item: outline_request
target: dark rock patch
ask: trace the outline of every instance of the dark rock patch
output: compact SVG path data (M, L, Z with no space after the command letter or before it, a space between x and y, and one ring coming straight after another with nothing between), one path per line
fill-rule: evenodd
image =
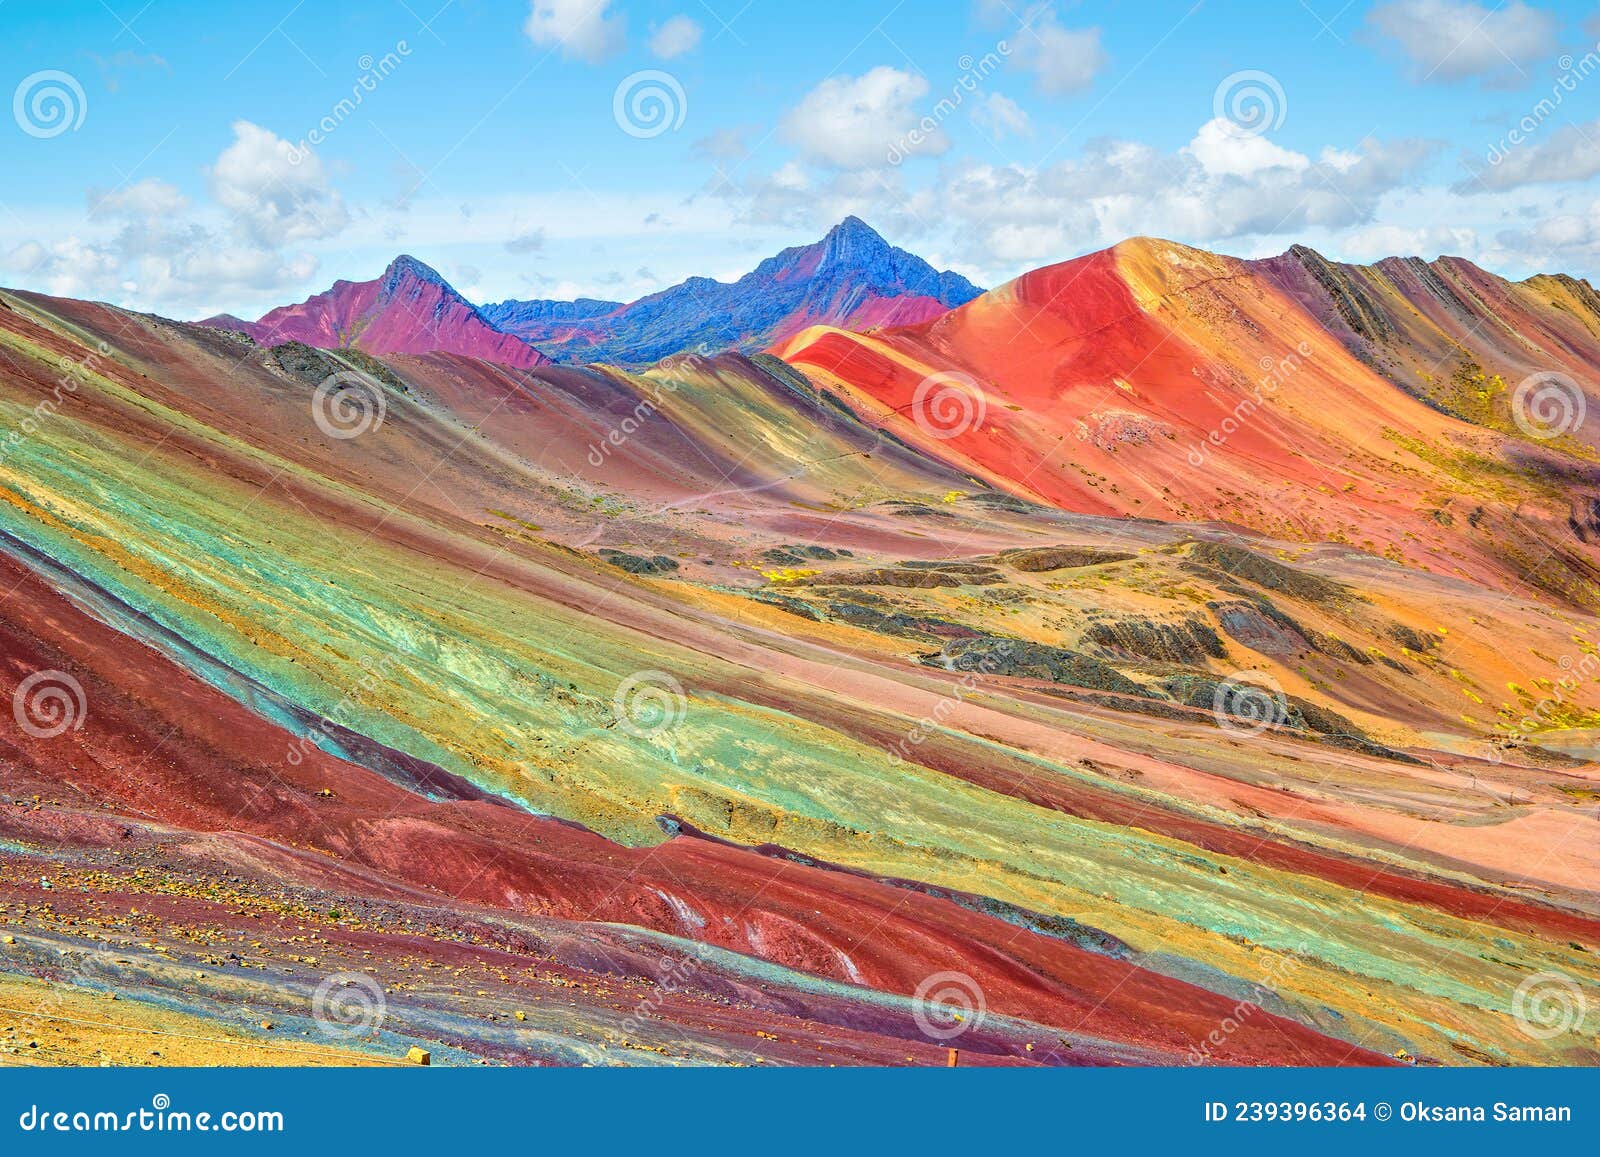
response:
M1085 639L1111 656L1136 660L1140 659L1191 666L1202 664L1206 658L1224 658L1227 650L1221 639L1209 625L1197 619L1187 618L1178 622L1157 622L1145 619L1126 619L1114 622L1103 622L1092 625L1085 634Z
M1191 563L1240 579L1262 588L1312 602L1341 600L1350 597L1351 591L1345 585L1288 567L1248 548L1223 543L1195 542L1189 550L1188 557Z
M835 549L813 544L787 544L765 550L759 556L765 561L776 565L789 566L803 565L807 560L832 561L842 558L853 557L853 552L846 549Z
M1071 568L1094 566L1131 560L1136 556L1129 553L1070 546L1047 547L1018 549L1003 552L997 557L1006 565L1023 572L1043 572Z
M897 637L936 641L946 639L982 637L982 633L969 627L935 617L911 615L899 612L886 613L861 604L844 601L835 601L828 604L828 613L833 619L876 632Z
M941 569L872 568L863 570L843 571L807 576L799 581L807 585L826 586L844 585L857 586L885 586L920 589L969 585L987 585L1002 581L998 572L974 573Z
M923 657L922 664L957 671L1034 678L1097 690L1143 697L1151 693L1099 659L1066 649L995 636L981 636L976 638L951 640L939 654Z
M1299 654L1312 650L1312 645L1296 622L1274 608L1251 601L1219 602L1208 603L1208 608L1215 614L1223 631L1236 642L1259 653L1278 656Z
M1437 645L1438 640L1436 636L1427 635L1399 622L1393 622L1386 628L1385 635L1407 649L1419 653L1427 652Z
M597 553L604 561L629 573L640 575L656 575L670 573L679 570L679 562L665 555L656 555L648 557L633 554L610 548L602 548Z

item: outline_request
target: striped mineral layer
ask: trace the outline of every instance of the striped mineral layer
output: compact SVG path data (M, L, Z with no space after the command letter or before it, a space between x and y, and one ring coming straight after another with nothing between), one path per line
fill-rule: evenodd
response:
M448 290L409 272L350 317L292 307L296 342L220 318L201 326L19 291L0 299L0 689L13 700L0 736L0 1060L45 1063L396 1063L420 1047L438 1064L944 1064L953 1046L962 1064L1595 1064L1600 776L1589 758L1600 719L1600 463L1590 390L1600 361L1600 304L1586 283L1551 277L1510 284L1458 260L1337 266L1304 249L1252 263L1143 239L1035 273L908 326L800 329L765 352L676 355L643 370L554 365Z

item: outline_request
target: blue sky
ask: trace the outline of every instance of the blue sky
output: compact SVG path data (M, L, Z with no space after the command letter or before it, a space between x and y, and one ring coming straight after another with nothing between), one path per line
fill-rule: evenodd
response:
M1248 256L1280 251L1298 240L1345 259L1457 252L1500 272L1600 274L1600 25L1590 4L1434 0L1027 4L1014 0L860 0L798 4L768 0L375 0L361 5L192 3L185 0L0 1L0 91L13 94L11 117L0 122L0 284L99 298L182 317L228 310L250 317L341 278L368 279L402 250L433 264L474 300L587 295L628 300L696 273L729 279L783 246L813 240L846 213L857 212L895 242L987 285L1142 232Z

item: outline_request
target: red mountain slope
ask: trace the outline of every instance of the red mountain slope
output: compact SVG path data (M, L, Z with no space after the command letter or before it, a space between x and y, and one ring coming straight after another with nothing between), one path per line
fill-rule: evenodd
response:
M299 304L278 307L242 329L262 344L273 345L293 340L327 350L354 346L374 355L444 351L523 368L544 364L549 360L526 341L497 329L435 271L410 256L401 256L391 263L380 278L364 282L337 281L330 289ZM240 329L238 321L224 317L204 322L217 328Z

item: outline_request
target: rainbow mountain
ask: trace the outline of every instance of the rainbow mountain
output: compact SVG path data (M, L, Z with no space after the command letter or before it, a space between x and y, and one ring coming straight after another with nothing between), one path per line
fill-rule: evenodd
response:
M157 1031L164 1063L385 1063L421 1046L439 1063L812 1065L1079 1064L1595 1064L1593 1027L1538 1018L1600 981L1600 770L1593 761L1600 700L1600 489L1593 409L1600 307L1588 283L1555 275L1511 283L1457 259L1340 265L1304 249L1247 262L1149 238L1043 268L984 293L884 251L850 222L697 314L691 302L473 307L416 261L252 323L189 324L15 289L0 295L0 668L17 727L0 729L8 789L0 804L0 1005L43 1008L28 1059L66 1065L147 1061ZM329 992L378 992L359 1034L329 1032ZM860 256L890 280L833 281Z

